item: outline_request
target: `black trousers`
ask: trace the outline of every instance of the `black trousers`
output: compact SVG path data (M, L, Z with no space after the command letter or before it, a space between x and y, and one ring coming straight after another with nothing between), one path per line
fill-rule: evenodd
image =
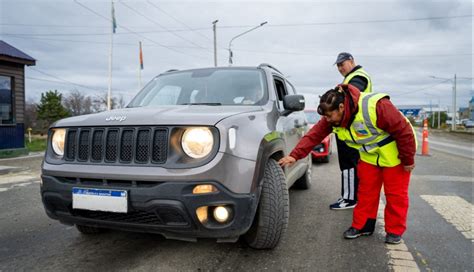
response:
M341 172L341 197L346 200L352 200L357 201L358 178L357 173L357 165L360 156L358 150L350 147L343 141L339 140L336 134L336 140L338 152L338 156L339 164Z

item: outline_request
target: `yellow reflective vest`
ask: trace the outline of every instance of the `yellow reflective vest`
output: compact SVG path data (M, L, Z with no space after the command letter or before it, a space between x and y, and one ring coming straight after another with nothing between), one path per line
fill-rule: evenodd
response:
M359 150L361 160L370 164L382 167L393 167L402 163L398 157L399 153L395 140L386 132L377 127L377 119L376 106L378 101L383 98L389 95L381 93L361 93L358 103L358 111L349 129L341 127L333 127L333 132L337 134L337 137L351 147ZM408 119L404 119L409 123Z
M367 86L366 89L362 90L361 91L361 92L366 93L371 93L372 91L372 85L370 77L366 71L364 69L360 68L359 68L345 77L343 83L344 84L348 84L350 80L356 76L360 76L366 78L367 82Z

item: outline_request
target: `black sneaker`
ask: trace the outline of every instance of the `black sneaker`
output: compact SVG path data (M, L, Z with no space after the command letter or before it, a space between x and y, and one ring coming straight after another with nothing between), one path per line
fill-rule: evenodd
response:
M349 228L349 229L344 232L344 238L347 239L354 239L359 237L360 236L369 236L373 234L373 232L366 231L362 231L354 228L352 227Z
M328 207L333 210L337 210L350 209L355 207L357 203L356 201L350 200L340 199L335 203L332 204Z
M387 233L386 236L385 243L392 244L399 244L401 243L401 239L402 239L400 235L393 234L391 233Z

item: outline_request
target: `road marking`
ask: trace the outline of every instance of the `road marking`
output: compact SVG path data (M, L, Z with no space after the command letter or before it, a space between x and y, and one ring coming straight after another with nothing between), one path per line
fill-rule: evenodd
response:
M473 216L474 206L462 198L458 196L447 196L425 195L421 195L421 198L430 204L445 220L451 224L467 238L474 241L474 235L473 228L474 220Z
M419 272L420 270L417 264L414 260L413 256L402 239L401 243L396 245L384 244L388 251L389 259L389 269L395 272L404 271L408 271ZM378 224L381 227L376 230L382 235L385 236L386 234L384 230L384 212L385 206L384 201L380 200L377 218Z
M34 183L39 183L39 181L33 182L35 181L29 181L31 182L27 182L14 184L9 187L4 188L0 188L0 192L5 192L17 187L24 187L30 185Z
M0 185L3 184L19 183L24 182L29 182L40 179L40 177L39 175L31 174L9 174L7 175L0 175Z
M473 183L474 182L474 178L473 177L455 176L449 176L431 175L412 175L412 179L427 181L440 181L459 182L469 182Z

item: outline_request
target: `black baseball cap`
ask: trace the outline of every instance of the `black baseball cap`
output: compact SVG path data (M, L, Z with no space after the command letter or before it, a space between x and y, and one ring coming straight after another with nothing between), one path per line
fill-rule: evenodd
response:
M352 60L354 59L352 55L350 53L344 52L342 52L338 54L336 62L333 64L339 64L347 60Z

